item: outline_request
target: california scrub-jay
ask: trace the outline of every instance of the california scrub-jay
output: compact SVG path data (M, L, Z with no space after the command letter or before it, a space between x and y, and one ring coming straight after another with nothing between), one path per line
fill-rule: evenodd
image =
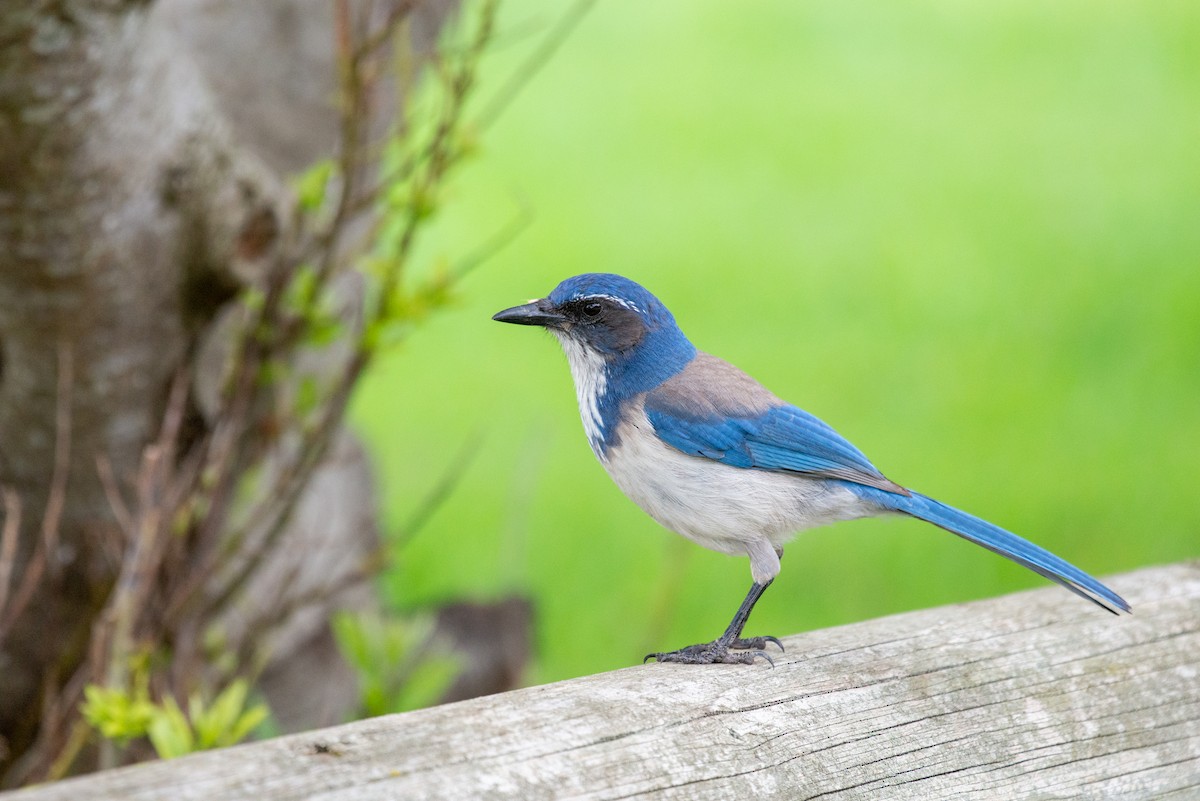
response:
M814 416L782 400L733 365L694 348L666 307L640 284L614 274L585 274L562 281L548 297L495 313L496 321L544 327L557 337L565 351L576 388L583 425L595 455L621 490L661 525L717 552L748 555L754 584L725 632L715 641L646 656L662 662L751 664L769 642L782 646L775 637L741 638L742 630L757 600L779 573L783 545L801 530L842 520L897 513L923 519L1023 565L1114 614L1131 609L1125 600L1100 582L1055 555L999 527L903 487L886 478L856 447Z

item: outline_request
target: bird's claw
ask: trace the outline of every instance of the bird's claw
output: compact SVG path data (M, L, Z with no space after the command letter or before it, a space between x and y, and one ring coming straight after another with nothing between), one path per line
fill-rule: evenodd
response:
M781 653L785 652L785 647L779 639L773 636L760 636L758 637L739 639L733 642L729 647L734 649L743 650L763 650L769 644L773 644L778 647Z
M773 659L763 648L769 643L775 643L783 652L783 645L777 638L768 636L734 640L728 644L717 641L692 645L670 652L647 654L643 660L643 664L652 659L659 662L670 662L684 664L752 664L758 657L763 659L772 667L776 666Z

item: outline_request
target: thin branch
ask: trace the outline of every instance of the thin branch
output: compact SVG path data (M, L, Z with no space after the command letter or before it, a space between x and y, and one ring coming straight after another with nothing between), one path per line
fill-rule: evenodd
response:
M6 606L16 554L22 511L20 495L9 486L0 487L0 496L3 500L4 524L0 534L0 618L2 618ZM0 642L4 639L0 632Z
M402 2L396 2L389 11L388 15L374 32L364 35L353 50L351 57L353 65L358 68L366 59L376 54L380 48L389 43L398 30L400 25L416 7L414 0L406 0Z
M245 626L244 647L266 642L271 630L305 607L331 599L344 590L377 574L386 567L390 559L389 555L412 539L423 527L456 487L479 451L480 433L475 433L460 449L431 492L427 494L420 505L401 528L390 549L380 548L366 557L359 567L340 576L332 582L292 596L273 609L265 609ZM238 663L250 663L248 653Z
M476 119L476 123L481 130L485 129L495 122L520 93L545 66L595 4L595 0L577 0L559 19L557 23L536 48L522 63L505 84L493 97Z
M466 101L474 84L474 69L493 33L497 4L493 1L484 4L478 29L461 68L447 82L450 88L447 106L430 140L428 164L424 174L414 179L412 197L428 197L441 181L456 159L453 137L462 119ZM410 203L391 268L384 273L374 308L367 318L369 327L372 322L384 319L391 294L400 281L401 273L409 255L424 214L418 202Z
M329 582L292 595L283 600L274 608L262 607L258 615L246 624L239 664L248 665L254 662L252 651L263 647L269 640L270 633L289 620L291 616L312 605L326 603L348 589L379 574L389 564L389 556L386 548L380 547L365 556L360 564Z
M56 422L54 459L49 492L41 526L41 536L27 563L18 588L8 608L0 605L0 642L4 638L28 605L48 568L51 575L55 575L58 569L56 556L62 512L64 508L70 456L71 400L73 381L73 354L68 344L60 342L58 349L58 368L56 402Z
M39 584L45 570L46 557L43 548L37 547L27 563L16 593L13 596L11 602L0 619L0 642L4 641L9 631L20 617L31 599L36 588Z
M381 47L392 39L415 6L412 0L397 3L376 31L355 36L347 0L335 0L335 44L339 65L341 104L339 154L338 158L341 183L336 206L331 221L316 238L321 257L317 270L316 286L318 290L328 282L336 268L340 237L347 227L347 221L361 213L362 202L358 195L359 174L368 144L365 139L371 129L372 119L368 101L371 77L367 75L366 63ZM320 292L314 292L313 302Z
M230 540L236 543L245 542L252 532L262 529L266 533L257 539L252 550L206 605L208 611L223 607L242 588L281 536L300 494L323 457L341 420L352 389L371 356L371 351L360 343L332 388L319 422L300 448L297 460L284 468L268 495L270 499ZM462 66L447 82L451 89L447 106L431 138L428 170L419 178L414 191L428 193L442 178L453 161L453 135L461 119L465 100L471 88L474 65L490 38L494 26L495 2L488 2L481 13L480 25ZM391 269L384 274L374 308L367 314L367 326L387 315L387 301L399 280L423 216L418 208L408 209ZM354 76L346 75L344 91L357 98L361 86ZM343 189L335 219L342 219L350 193ZM322 268L318 273L318 282L325 280L329 274Z
M351 34L352 27L349 0L334 0L333 6L334 12L335 52L339 54L342 61L348 59L352 51Z
M234 350L236 357L215 428L202 445L203 460L199 470L201 485L195 488L197 496L204 497L207 509L196 533L189 574L171 593L165 602L164 616L168 621L177 620L199 595L207 579L215 570L221 555L221 546L236 483L243 471L238 468L251 444L246 433L251 424L251 413L261 402L259 372L265 357L265 345L259 333L273 321L283 293L279 280L271 280L261 308L250 313Z
M204 607L209 612L223 608L246 583L279 539L289 519L294 506L312 473L324 458L343 413L353 387L367 362L366 353L360 350L353 355L345 373L327 404L309 442L300 448L298 460L285 467L271 491L267 492L267 500L244 526L230 536L233 542L245 542L251 533L261 528L265 533L256 540L254 551L244 556L244 560L231 577L218 589Z
M17 786L25 784L35 776L48 781L62 777L61 771L69 771L80 750L86 745L90 727L78 714L84 689L92 673L90 664L84 661L57 692L50 692L51 684L46 684L43 696L42 724L39 728L36 742L15 765L5 780ZM71 731L65 736L63 731L69 726Z
M430 492L426 494L419 505L398 529L392 545L394 550L398 550L411 541L423 528L456 488L478 454L480 444L483 438L482 433L477 430L459 449Z
M144 450L137 488L137 514L133 522L133 538L128 547L118 580L101 619L112 631L107 660L106 685L110 687L124 687L134 632L148 607L147 601L157 575L174 506L182 493L171 491L176 447L187 395L188 380L185 371L180 371L175 377L158 439Z
M133 525L131 513L127 504L122 496L114 475L111 461L105 454L97 454L96 459L97 473L107 500L119 526L128 540L132 538Z
M289 519L299 495L326 452L342 416L351 391L372 355L360 345L347 364L335 385L318 424L300 452L298 460L284 469L269 496L279 502L263 506L234 539L243 542L250 532L265 526L265 533L208 605L209 610L224 607L252 575L263 558L274 546ZM496 3L485 4L479 29L461 69L447 81L451 88L448 105L431 138L429 146L429 168L419 182L416 192L428 192L442 177L452 161L453 132L457 129L465 101L471 87L474 65L490 38L493 29ZM412 207L406 217L392 268L385 273L375 309L368 316L368 325L386 314L387 299L399 279L422 218L418 209ZM350 88L357 86L352 79L348 79Z
M455 279L459 280L465 277L483 263L505 249L521 233L533 222L532 211L527 203L521 202L516 215L473 250L455 262L453 272Z
M49 492L41 530L42 544L47 557L50 576L56 579L60 570L57 554L61 518L65 505L71 446L71 413L73 381L73 351L67 341L60 341L57 350L57 389L56 394L54 463Z
M85 719L79 718L73 724L64 745L58 750L57 756L46 771L46 780L51 782L60 780L67 775L79 754L83 749L91 735L91 726Z

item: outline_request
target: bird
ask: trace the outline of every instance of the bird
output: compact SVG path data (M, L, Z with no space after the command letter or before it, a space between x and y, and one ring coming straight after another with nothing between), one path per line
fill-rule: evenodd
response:
M664 303L634 280L612 273L588 273L565 279L545 297L495 313L494 321L545 328L560 341L572 375L584 429L593 453L618 487L659 524L708 549L748 557L753 584L725 631L713 641L646 655L644 661L692 664L752 664L760 658L774 665L766 646L784 647L775 636L743 637L743 630L756 603L780 572L783 547L800 531L840 521L884 515L903 515L924 520L1016 562L1116 615L1132 609L1116 592L1058 556L996 525L898 484L884 476L861 451L819 418L781 399L736 366L694 347Z

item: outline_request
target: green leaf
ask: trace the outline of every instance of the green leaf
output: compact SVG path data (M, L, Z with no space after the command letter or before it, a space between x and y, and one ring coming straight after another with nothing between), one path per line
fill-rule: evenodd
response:
M444 654L426 656L434 622L428 617L391 617L379 614L354 616L345 613L334 618L333 628L339 648L359 676L360 704L365 714L372 716L422 707L434 703L461 669L457 660Z
M243 290L240 296L243 306L250 311L260 311L264 306L266 297L265 292L260 288L252 286Z
M197 735L197 739L202 748L218 746L236 727L243 710L248 691L248 683L242 678L231 683L215 700L204 714L193 720Z
M139 694L132 695L124 689L113 689L89 684L84 690L85 699L81 710L85 718L103 737L123 744L133 738L144 736L156 710L153 704Z
M284 307L295 314L302 315L307 313L314 301L318 290L316 269L311 264L302 264L295 269L286 288L283 299Z
M159 756L165 760L188 754L196 750L195 737L187 719L173 698L168 697L157 709L148 731L149 738Z
M288 367L280 359L267 359L261 363L256 377L260 386L269 387L281 382L288 373Z
M202 698L199 693L192 693L188 699L188 707L187 716L191 723L191 727L193 731L197 731L198 727L198 722L202 721L205 713L205 707Z
M331 621L333 632L340 651L352 667L360 671L369 670L370 662L369 646L364 630L364 624L352 614L343 612L335 615Z
M311 375L305 375L300 380L296 387L294 401L295 410L298 416L307 417L316 409L320 400L319 385L316 378Z
M331 344L340 338L345 328L341 320L327 310L315 310L308 316L304 339L305 344L314 348L324 347Z
M160 706L152 707L153 715L147 733L158 754L163 758L170 758L197 751L236 744L246 737L269 717L269 708L261 703L245 709L250 684L244 679L237 679L224 689L211 704L207 704L198 692L188 698L188 712L186 716L172 697L167 697Z
M372 322L364 331L362 338L363 348L368 351L375 351L395 348L407 339L412 330L411 322L403 320L381 320Z
M427 707L437 702L461 670L458 659L448 656L426 658L415 666L398 689L396 696L393 700L390 711L400 712Z
M325 159L316 162L295 179L294 184L299 206L305 211L311 212L321 207L324 202L329 181L336 171L336 165L333 160Z
M479 128L475 124L464 122L461 126L457 134L454 151L457 158L464 159L469 159L479 154L482 148Z
M243 740L262 724L266 721L269 715L269 710L266 705L260 703L246 710L237 720L234 724L222 737L221 746L233 745Z

